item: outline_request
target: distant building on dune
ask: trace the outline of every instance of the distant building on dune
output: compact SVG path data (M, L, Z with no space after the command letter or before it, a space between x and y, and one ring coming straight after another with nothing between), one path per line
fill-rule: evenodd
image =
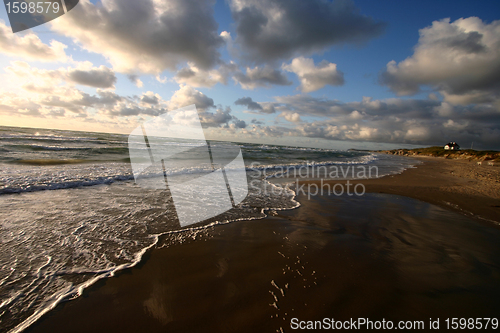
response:
M450 142L444 146L444 149L447 150L460 150L460 146L455 142Z

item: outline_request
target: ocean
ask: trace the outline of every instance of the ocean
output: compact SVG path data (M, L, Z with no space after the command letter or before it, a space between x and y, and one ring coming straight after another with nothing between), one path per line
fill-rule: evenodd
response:
M250 192L245 200L231 210L208 220L183 228L179 224L170 192L165 190L144 189L135 183L130 162L127 135L24 128L0 127L0 266L0 332L20 332L61 302L77 298L84 289L100 279L112 276L118 271L136 265L147 250L156 245L160 236L169 234L172 242L194 237L210 226L246 220L261 219L274 211L293 209L300 205L295 199L297 183L295 179L346 179L371 178L400 173L419 162L406 158L363 151L291 147L261 144L233 143L242 150ZM164 171L167 177L178 177L207 172L207 167L195 156L170 165ZM210 147L225 146L224 142L210 141ZM367 169L374 172L367 175L359 172Z

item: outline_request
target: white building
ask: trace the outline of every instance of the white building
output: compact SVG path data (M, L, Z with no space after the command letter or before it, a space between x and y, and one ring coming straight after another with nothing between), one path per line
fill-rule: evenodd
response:
M450 142L444 146L444 149L447 150L460 150L460 146L455 142Z

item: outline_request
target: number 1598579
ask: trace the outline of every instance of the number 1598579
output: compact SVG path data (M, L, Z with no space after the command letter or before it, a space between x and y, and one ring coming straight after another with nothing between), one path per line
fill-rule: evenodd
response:
M36 1L28 2L23 1L19 2L11 2L13 3L7 2L6 4L7 12L16 14L19 13L26 14L24 13L36 14L34 13L42 14L46 14L50 12L57 13L61 10L60 6L58 2L44 2L40 1L34 2Z
M447 329L498 329L499 325L498 318L448 318L444 321L446 322Z

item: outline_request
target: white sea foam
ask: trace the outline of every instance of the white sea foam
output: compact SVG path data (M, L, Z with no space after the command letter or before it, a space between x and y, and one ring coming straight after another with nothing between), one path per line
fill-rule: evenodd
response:
M4 249L0 254L0 286L10 286L0 290L0 309L9 309L14 314L7 319L6 312L0 313L0 321L13 332L20 332L62 301L78 297L84 289L101 279L114 275L117 271L135 266L147 250L156 245L161 235L171 237L175 243L199 237L215 226L238 221L264 218L268 211L292 209L300 205L295 199L295 193L289 185L278 187L269 180L284 168L316 167L324 165L352 166L357 165L377 165L382 175L400 172L411 165L408 159L387 157L375 154L308 148L282 147L266 145L240 144L250 180L256 180L257 188L251 189L248 197L238 207L207 222L188 228L180 229L166 191L143 190L134 184L129 163L113 161L126 158L126 136L52 131L35 133L23 128L23 132L1 134L6 140L0 142L0 240ZM167 177L210 172L195 160L182 160L167 170ZM268 171L268 180L255 175L255 169ZM45 165L43 160L66 161L68 164ZM42 160L40 164L23 164L23 162ZM35 147L36 149L21 149L21 145ZM185 143L173 142L165 145L177 145ZM150 177L159 176L152 171ZM210 143L215 147L219 143Z

